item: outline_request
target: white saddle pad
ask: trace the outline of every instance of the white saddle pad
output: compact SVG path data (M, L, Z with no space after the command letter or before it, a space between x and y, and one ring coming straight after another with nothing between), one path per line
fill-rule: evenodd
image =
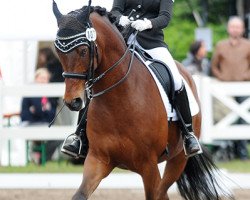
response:
M138 53L136 51L136 54L145 65L154 79L156 83L161 96L163 102L167 113L168 119L168 120L177 121L178 119L175 109L172 109L172 105L169 102L168 96L166 94L161 84L151 69L150 70L149 64L151 64L151 62L150 61L144 62L144 61ZM185 85L188 96L189 103L192 117L193 116L196 115L199 111L199 107L197 102L191 90L190 86L189 86L184 78L182 78Z

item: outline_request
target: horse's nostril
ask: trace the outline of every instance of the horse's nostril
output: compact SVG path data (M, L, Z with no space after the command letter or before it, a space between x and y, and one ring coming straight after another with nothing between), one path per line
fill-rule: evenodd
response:
M72 107L76 109L74 110L80 110L82 107L82 102L81 98L77 98L73 100L72 103Z
M66 104L69 108L70 110L75 111L79 111L82 107L82 105L83 103L81 98L76 98L72 100L71 103Z

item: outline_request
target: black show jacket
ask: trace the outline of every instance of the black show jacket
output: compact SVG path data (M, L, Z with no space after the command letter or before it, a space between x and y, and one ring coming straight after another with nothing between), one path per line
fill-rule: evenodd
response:
M119 19L123 15L127 17L133 8L137 11L132 14L132 20L142 19L146 18L152 22L152 29L148 29L144 31L138 33L137 40L142 47L146 49L150 49L158 47L168 47L164 41L164 37L162 29L168 26L170 20L172 15L173 0L113 0L113 6L111 12Z

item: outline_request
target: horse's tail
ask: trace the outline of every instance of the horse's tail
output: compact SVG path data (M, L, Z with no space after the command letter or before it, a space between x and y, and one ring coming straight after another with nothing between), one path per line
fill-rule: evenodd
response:
M235 199L230 193L221 187L221 182L219 186L218 178L217 180L218 176L214 176L219 172L210 155L207 150L203 146L203 153L189 158L187 162L186 166L181 176L177 182L178 189L182 197L186 200L220 200L220 194L229 197L226 199Z

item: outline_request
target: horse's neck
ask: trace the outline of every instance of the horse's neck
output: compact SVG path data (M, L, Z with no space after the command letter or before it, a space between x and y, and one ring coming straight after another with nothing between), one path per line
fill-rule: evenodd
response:
M94 132L106 133L105 138L107 134L114 135L114 132L117 136L123 134L127 135L130 128L123 128L129 124L131 128L133 123L135 131L139 126L148 128L148 130L152 130L152 126L147 122L157 122L158 119L165 119L166 115L159 93L153 79L147 69L138 59L134 58L130 72L126 79L120 84L106 93L98 97L93 99L90 106L88 116L89 121L95 122ZM98 47L101 53L101 62L98 66L97 72L100 73L106 70L120 59L126 50L126 46L118 34L113 31L110 24L106 26L96 24L96 29L98 34L97 38ZM115 69L110 72L94 85L94 92L95 94L108 88L116 83L123 78L127 71L130 63L131 54L129 53L126 57ZM155 115L148 115L148 113L158 113ZM145 124L143 119L146 115L146 119ZM138 122L142 124L137 126Z
M127 48L123 40L119 34L108 21L101 19L96 18L94 22L96 26L98 37L97 41L100 54L101 54L100 62L96 71L96 76L101 74L116 63L124 54ZM112 70L106 74L106 76L99 81L94 88L94 93L105 89L111 86L124 77L128 69L131 56L130 51L126 56L119 65ZM120 84L125 85L125 81ZM123 87L125 91L127 87ZM129 83L127 86L128 87Z

